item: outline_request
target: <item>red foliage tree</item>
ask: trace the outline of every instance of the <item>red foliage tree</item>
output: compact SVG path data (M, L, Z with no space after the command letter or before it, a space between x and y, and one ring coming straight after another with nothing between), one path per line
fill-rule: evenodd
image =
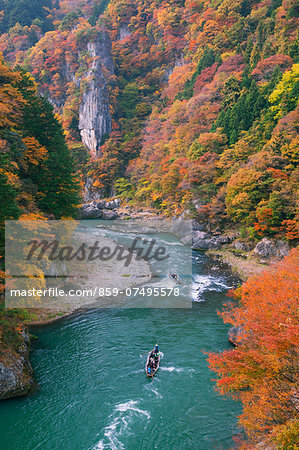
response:
M292 66L292 59L287 55L280 54L276 54L260 61L257 65L257 67L252 71L252 75L255 79L259 81L265 79L269 79L273 73L275 68L278 66L282 72L284 71Z
M242 332L235 349L225 351L220 354L209 354L209 367L218 374L217 387L218 391L241 401L243 405L243 413L240 417L240 423L244 428L251 440L259 439L263 432L267 436L270 431L273 440L280 438L281 448L297 448L289 445L291 438L294 444L294 436L290 437L293 429L297 403L296 388L298 371L299 316L298 312L299 286L299 248L292 250L289 256L275 266L257 276L252 276L234 296L239 299L239 306L231 305L225 312L221 314L225 322L241 328Z

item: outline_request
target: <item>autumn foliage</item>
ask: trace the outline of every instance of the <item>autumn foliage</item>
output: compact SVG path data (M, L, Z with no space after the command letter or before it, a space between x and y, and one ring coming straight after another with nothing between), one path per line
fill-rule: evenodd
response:
M111 0L100 21L111 37L117 84L110 90L114 125L118 131L110 135L103 147L104 158L90 167L89 175L95 178L94 189L103 194L103 179L106 194L113 192L113 185L125 177L134 188L125 198L134 202L146 203L169 213L190 209L194 217L209 221L216 227L242 227L251 236L257 238L264 236L283 238L296 243L296 205L298 149L297 125L298 121L298 45L296 8L293 0L276 3L218 2L135 0L129 3L121 0ZM196 209L193 205L194 198L203 206Z
M6 65L0 56L0 195L1 199L0 220L0 249L3 254L4 238L4 221L18 219L21 214L32 215L36 218L43 217L45 212L57 218L75 214L78 201L78 183L75 177L73 164L70 152L66 145L61 126L53 114L53 109L48 101L38 95L35 83L31 76L20 70L13 70ZM0 261L1 267L4 262Z
M0 46L7 60L20 64L33 74L40 92L51 100L63 126L67 140L79 167L81 184L92 178L91 189L94 196L112 196L120 180L124 179L134 188L122 194L128 202L148 204L170 214L188 209L194 217L209 221L215 227L242 228L242 232L254 238L266 236L286 239L295 245L297 240L298 142L298 9L295 0L259 2L221 0L217 2L190 0L94 0L87 2L76 0L62 0L49 5L43 20L50 21L51 27L45 33L45 24L36 19L15 23L0 36ZM98 157L89 161L80 139L78 113L82 99L91 79L90 70L95 60L88 44L101 38L103 32L111 36L114 73L110 73L103 62L102 69L109 90L112 133L104 137ZM32 13L42 17L38 7ZM8 7L3 15L11 14Z
M298 2L294 0L89 0L0 0L0 49L4 58L0 57L0 250L3 255L4 223L6 219L29 219L58 218L75 215L78 202L79 180L82 189L87 180L93 198L120 195L125 202L153 206L165 214L179 214L187 210L190 216L208 224L212 231L230 230L253 240L266 236L287 240L294 248L299 240L298 220L299 106ZM260 276L249 279L235 297L239 302L222 314L224 321L242 328L243 336L236 349L208 357L210 366L218 375L217 387L220 392L241 400L244 408L240 421L250 439L249 448L262 436L272 441L277 448L293 449L299 425L293 419L297 401L295 387L298 353L298 250L293 250L289 257ZM111 39L114 72L102 64L103 80L93 81L107 83L113 132L103 137L97 157L90 158L80 139L79 124L79 107L93 77L92 68L96 60L89 44L101 41L102 33L107 33ZM0 294L3 287L2 259L0 265Z
M292 449L296 443L295 422L298 399L297 384L298 380L299 308L299 249L293 249L291 254L278 264L260 275L250 278L234 295L238 301L238 305L232 304L227 310L221 314L224 322L238 327L242 330L237 347L219 354L210 354L209 359L210 368L218 374L217 389L222 394L229 395L241 401L243 406L243 412L239 419L251 441L254 442L262 436L279 445L279 448ZM246 442L243 448L248 448Z

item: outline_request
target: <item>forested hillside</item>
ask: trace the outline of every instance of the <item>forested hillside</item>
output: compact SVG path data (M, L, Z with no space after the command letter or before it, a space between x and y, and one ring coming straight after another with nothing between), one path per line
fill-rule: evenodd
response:
M227 226L232 223L242 227L252 235L282 236L292 240L296 235L295 227L298 148L298 49L298 4L292 1L274 2L220 1L216 2L182 1L156 2L138 1L130 3L130 9L125 2L111 1L103 20L114 41L113 49L118 78L117 128L102 150L106 156L116 152L116 160L122 157L125 163L130 160L126 175L133 188L123 180L117 181L118 191L130 197L133 190L135 200L152 204L159 208L174 212L189 209L216 226ZM117 41L117 35L126 26L126 38ZM192 199L198 199L202 206L195 210L192 206ZM115 166L115 177L121 176L120 170ZM105 169L102 162L100 169L101 178Z
M46 0L0 0L1 19L0 30L2 32L7 31L18 23L23 26L30 26L33 24L39 25L43 31L48 31L52 26L51 15L49 14L51 9L54 5L58 6L58 1Z
M4 232L4 221L21 218L33 219L50 217L54 218L68 217L76 214L76 207L79 201L79 183L75 175L75 169L71 154L66 145L61 125L53 113L53 108L46 99L38 95L34 81L31 77L20 69L13 71L0 59L0 143L1 147L0 160L1 167L0 174L0 195L1 199L0 220L0 244L1 252L3 256Z
M2 296L4 289L5 224L5 220L39 220L67 218L77 215L77 209L80 198L80 185L72 155L66 143L62 127L54 113L53 108L46 98L39 95L33 78L19 67L13 70L6 65L1 56L0 61L0 196L1 202L0 217L0 358L2 363L11 357L17 355L21 345L26 346L24 342L25 329L23 325L24 319L29 317L27 310L5 310ZM20 392L27 393L32 383L30 371L25 370ZM5 373L5 365L1 364L1 371ZM26 362L28 355L25 351L25 358L20 360ZM3 376L1 382L3 388ZM6 381L4 376L4 386Z
M64 1L50 11L54 27L31 48L28 39L28 25L17 24L1 37L8 60L22 63L34 76L42 93L49 97L62 119L69 143L79 159L86 161L78 129L80 104L93 75L89 70L95 60L88 45L104 32L108 33L112 42L114 73L102 61L102 72L108 83L112 123L110 135L100 132L98 155L90 161L84 176L92 179L92 190L100 196L121 195L124 199L153 206L167 213L176 213L189 210L192 216L209 221L215 228L236 226L252 237L277 236L293 241L298 235L296 228L296 203L298 148L298 5L295 0L252 2L246 0L228 1L163 1L135 0L131 2L113 0L96 2Z

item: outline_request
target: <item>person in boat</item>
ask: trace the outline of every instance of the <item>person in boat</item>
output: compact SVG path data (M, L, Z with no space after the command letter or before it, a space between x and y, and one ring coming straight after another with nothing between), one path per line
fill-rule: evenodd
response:
M181 281L180 280L179 274L178 276L176 273L170 273L170 277L177 282Z
M156 367L156 363L154 359L154 357L150 356L148 363L148 374L151 374L155 372Z
M158 360L160 356L159 347L160 346L156 345L154 351L153 350L153 355L156 361Z

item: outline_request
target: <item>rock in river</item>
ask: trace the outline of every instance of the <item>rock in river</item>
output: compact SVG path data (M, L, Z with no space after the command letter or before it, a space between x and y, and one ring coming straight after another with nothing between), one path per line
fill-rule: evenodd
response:
M288 243L287 243L283 241L275 241L267 238L263 238L256 246L254 250L254 252L258 257L267 259L273 257L282 258L288 254L290 250Z
M97 208L92 206L89 206L85 208L82 207L81 212L81 218L84 219L97 219L102 218L103 214L103 211ZM85 206L84 204L83 206Z
M110 210L103 210L102 215L103 213L102 218L104 220L113 220L118 218L118 213L116 211Z
M242 340L242 336L244 339L244 332L243 327L239 326L233 326L235 327L231 327L228 332L228 336L229 340L232 345L236 346L241 343Z

